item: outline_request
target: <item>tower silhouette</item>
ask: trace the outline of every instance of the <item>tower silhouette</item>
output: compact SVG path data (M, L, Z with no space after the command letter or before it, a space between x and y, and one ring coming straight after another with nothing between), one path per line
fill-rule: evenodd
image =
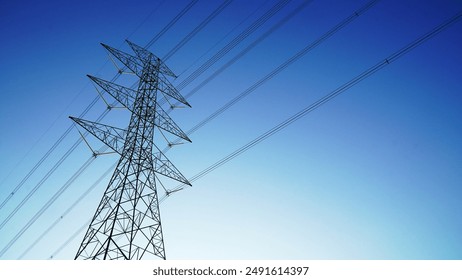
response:
M190 185L188 181L158 148L154 142L154 131L156 127L191 142L187 136L160 106L158 101L162 98L175 100L190 107L188 103L168 80L167 76L176 77L170 69L157 57L147 50L131 42L126 41L136 55L132 55L103 44L110 54L122 63L139 78L137 91L93 76L88 76L96 86L105 91L131 112L131 118L127 130L73 117L71 119L120 155L120 159L74 259L140 259L147 254L166 259L165 252L157 189L156 187L157 175L162 175L183 183Z

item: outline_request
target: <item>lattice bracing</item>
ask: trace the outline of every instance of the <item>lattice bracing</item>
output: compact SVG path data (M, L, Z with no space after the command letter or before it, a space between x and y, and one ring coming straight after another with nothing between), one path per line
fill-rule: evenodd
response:
M158 90L164 94L187 106L191 107L189 103L185 99L168 80L165 76L171 76L176 77L171 71L160 59L150 52L128 41L127 41L138 56L134 56L106 45L102 44L109 52L112 55L139 77L142 79L146 67L153 67L157 69Z
M87 75L92 81L102 89L109 94L121 104L133 113L137 113L134 107L137 91L96 77L89 75ZM156 106L155 123L156 126L164 130L189 142L192 142L189 138L160 106Z
M140 80L136 90L126 87L91 76L88 77L100 88L109 94L132 113L128 129L122 129L82 119L71 117L74 122L107 145L121 156L119 161L85 235L75 258L80 259L140 259L148 255L166 259L165 253L156 182L158 174L180 182L191 185L188 181L172 163L157 147L154 143L154 132L156 127L186 140L191 141L188 137L158 104L158 93L169 96L189 106L187 102L172 85L167 79L166 75L175 77L173 73L160 59L148 51L128 41L135 54L135 56L102 44L110 53L138 76Z

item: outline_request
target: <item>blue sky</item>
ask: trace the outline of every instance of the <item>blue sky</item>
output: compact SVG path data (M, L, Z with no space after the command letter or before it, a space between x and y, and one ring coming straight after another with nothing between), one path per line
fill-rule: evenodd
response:
M462 206L460 202L462 175L462 82L462 22L458 22L404 56L323 106L219 168L193 183L193 187L177 193L160 204L167 259L462 259ZM5 199L72 123L66 116L79 116L97 95L86 74L110 80L116 72L100 42L128 51L125 38L144 46L190 1L113 1L110 5L104 1L21 1L0 2L1 65L0 90L3 105L0 111L0 199ZM380 2L218 117L190 136L192 143L177 146L166 155L189 178L353 78L462 10L462 1L392 1ZM364 5L368 1L313 1L306 7L190 98L192 108L174 110L170 116L186 131L253 84ZM179 76L172 84L180 83L273 5L275 1L235 1L165 63ZM80 144L0 230L0 251L25 226L35 214L92 155L87 146ZM0 258L16 259L83 193L118 159L115 155L100 156ZM93 215L109 178L105 179L22 258L28 259L47 259ZM161 58L217 7L222 1L200 1L148 49ZM80 136L75 128L0 210L0 222L8 217ZM181 91L185 95L299 5L301 0L294 0ZM102 122L121 127L127 126L130 117L126 111L113 109ZM53 258L73 259L83 236L83 231ZM94 121L106 108L100 99L84 118ZM97 150L102 145L89 137L90 144ZM117 81L123 83L131 80L128 74ZM162 138L156 137L158 146L166 146Z

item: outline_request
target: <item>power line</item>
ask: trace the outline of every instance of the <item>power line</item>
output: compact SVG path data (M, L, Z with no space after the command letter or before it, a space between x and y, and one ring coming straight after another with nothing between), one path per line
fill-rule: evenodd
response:
M78 204L81 201L93 190L100 184L102 180L108 176L112 170L116 167L116 163L114 163L111 167L106 170L84 193L79 196L75 202L71 205L52 223L37 239L33 241L29 247L18 257L18 259L22 259L27 253L47 235L59 222L63 220L65 216L71 212Z
M3 201L0 205L0 209L2 209L7 202L14 196L25 183L35 172L50 155L61 143L65 138L71 131L73 129L73 125L70 125L63 134L53 145L45 154L34 166L18 184L13 190ZM86 114L90 109L97 101L100 97L96 97L84 111L80 116L82 116Z
M210 58L180 83L178 84L177 89L180 90L190 83L198 77L220 59L261 26L282 9L291 1L289 0L280 0L271 8L268 11L255 21L247 28L221 49L213 56Z
M233 33L236 30L248 20L255 15L255 13L264 7L269 0L267 0L261 4L254 10L243 19L236 25L226 34L220 39L201 55L193 62L181 72L176 76L180 77L181 76L188 71L195 65L205 56L209 53L217 46Z
M290 19L298 13L302 11L306 6L313 1L303 1L301 5L298 6L291 12L282 19L280 20L268 30L251 43L245 49L241 51L235 56L223 65L207 78L198 85L192 89L189 93L185 94L185 98L191 97L199 90L210 82L215 78L221 73L236 62L265 39L283 25Z
M275 24L268 30L260 36L226 63L218 69L187 94L186 93L185 98L191 97L193 95L200 89L206 85L228 68L240 59L251 50L279 28L282 26L290 19L298 13L302 11L306 6L312 2L311 0L304 1L287 15ZM168 112L172 111L178 104L178 103L169 107ZM178 139L177 141L173 143L178 143Z
M176 45L164 56L162 60L166 61L182 47L188 42L199 32L217 16L234 0L225 0L222 4L215 9L212 13L197 26Z
M8 175L4 177L0 183L0 186L2 186L8 178L12 175L14 170L18 168L36 147L44 137L44 136L48 134L51 129L61 118L64 113L76 100L84 90L88 84L88 82L74 97L71 101L62 112L39 137L30 147L24 155L15 165L8 174ZM25 179L19 183L3 201L0 205L0 211L6 203L10 200L21 187L24 183L40 165L41 161L45 160L54 149L56 147L51 147L51 151L47 151L43 159L39 160L40 163L36 164L32 169L32 171L27 174ZM66 135L67 130L57 141L53 146L58 145ZM73 127L69 127L70 130Z
M172 26L178 22L178 20L182 18L198 1L199 0L192 0L189 4L180 11L167 25L155 36L149 41L145 47L147 50L153 44L169 30Z
M0 257L10 248L37 220L62 194L75 180L80 174L82 174L95 158L95 157L91 156L84 164L53 196L42 208L35 213L35 214L21 229L4 247L0 252Z
M306 46L262 78L238 95L214 112L186 132L190 135L226 111L265 83L270 80L310 51L332 36L375 5L380 0L372 0L346 18L316 40ZM177 139L174 143L176 143L181 140Z
M306 107L290 117L241 147L216 162L187 180L193 182L201 178L244 152L288 126L319 107L323 105L360 82L398 59L418 46L446 29L453 24L462 19L462 10L460 12L448 20L439 25L430 31L409 44L368 69L315 102ZM172 190L178 190L182 189L187 185L180 185Z
M0 225L0 231L11 219L24 205L33 195L48 179L56 170L78 146L82 141L83 140L79 138L71 147L53 166L42 178L36 185L26 196L13 210L2 222ZM101 118L105 116L109 110L106 110L104 115L100 116Z
M73 234L59 247L53 252L49 258L50 259L52 259L60 252L74 239L85 229L87 228L91 221L91 219L84 224Z
M131 39L129 38L136 33L141 27L142 26L146 23L149 18L154 15L157 10L167 1L165 0L161 0L158 5L151 10L151 11L137 27L125 38Z

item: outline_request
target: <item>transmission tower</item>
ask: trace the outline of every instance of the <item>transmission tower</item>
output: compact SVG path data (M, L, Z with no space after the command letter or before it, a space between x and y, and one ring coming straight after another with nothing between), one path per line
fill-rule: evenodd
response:
M183 183L190 185L188 181L166 157L154 143L154 132L155 126L185 140L191 142L187 136L160 106L159 102L162 98L175 100L190 107L188 103L165 77L176 77L170 69L157 57L147 50L131 42L126 41L136 55L132 55L103 44L110 54L132 71L139 79L137 91L93 76L88 76L96 86L109 94L132 113L128 129L123 129L77 118L69 117L75 122L104 143L121 156L76 255L75 259L140 259L147 254L166 259L159 207L158 194L156 186L157 175L162 175Z

